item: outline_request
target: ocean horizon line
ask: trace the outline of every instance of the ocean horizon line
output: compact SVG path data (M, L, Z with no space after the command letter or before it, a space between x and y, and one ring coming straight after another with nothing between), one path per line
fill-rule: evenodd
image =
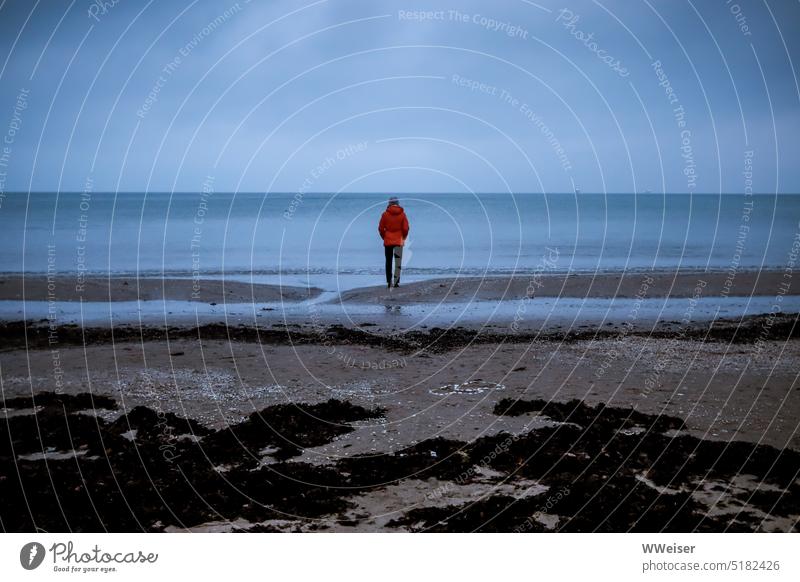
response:
M250 190L215 190L209 194L282 195L349 195L373 195L377 196L406 195L511 195L519 196L526 195L591 196L657 196L661 195L678 196L799 196L800 192L695 192L691 193L683 192L645 191L637 192L598 192L590 191L570 192L566 191L552 192L509 192L487 191L465 192L387 190L388 191L344 191L340 192L322 191L309 191L305 192L291 191L271 191L267 192ZM93 190L88 192L83 190L48 190L10 191L0 192L0 196L17 195L52 194L74 194L79 195L88 193L92 195L151 194L196 195L203 192L201 188L197 190L120 190L116 191L108 190Z

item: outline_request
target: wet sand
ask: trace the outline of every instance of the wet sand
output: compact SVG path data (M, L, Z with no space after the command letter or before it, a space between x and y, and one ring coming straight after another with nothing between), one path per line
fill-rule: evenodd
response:
M303 301L321 290L228 282L202 281L200 302L294 301L300 311L261 309L249 323L62 325L52 319L0 323L0 521L6 531L585 531L797 531L800 520L800 328L797 313L775 313L718 320L624 317L597 323L584 318L564 325L533 321L518 329L496 324L400 327L395 312L370 307L353 320L334 310L306 310ZM737 273L732 285L725 274L683 272L617 275L441 280L416 283L388 292L382 288L348 290L338 300L344 305L406 305L517 302L535 286L534 296L681 297L735 293L776 297L784 280L779 272ZM62 301L157 299L192 300L192 280L114 280L95 280L75 296L74 281L58 281ZM22 280L6 277L0 288L7 299L21 296ZM25 291L48 295L47 281L25 279Z
M524 297L560 297L605 298L663 297L681 298L692 297L700 291L704 296L775 296L786 279L783 272L778 270L740 271L732 277L724 272L681 271L677 272L657 271L653 272L556 274L540 273L510 277L466 278L449 278L402 284L397 288L388 289L383 285L346 291L331 302L354 303L382 303L388 300L396 304L416 304L452 302L517 300ZM800 287L796 285L789 289L788 295L800 295Z
M184 278L88 277L80 281L75 277L61 276L53 277L50 282L45 275L3 275L0 279L0 300L56 301L112 302L135 301L184 301L209 303L294 302L313 298L320 294L321 289L228 281L213 279L198 279Z
M108 338L107 331L76 330L90 341L72 343L62 327L59 344L26 350L4 342L0 357L5 408L0 431L0 492L5 529L30 532L33 523L47 530L110 531L762 531L793 531L800 520L800 385L800 344L794 332L795 315L778 320L754 318L746 323L644 333L617 331L537 336L482 335L470 330L392 337L363 328L264 332L208 327Z
M781 270L741 271L732 276L728 273L683 270L678 272L658 271L649 272L552 274L544 273L510 276L439 278L405 284L389 290L383 285L346 290L329 303L367 304L423 305L433 303L453 303L515 301L528 297L621 298L654 298L658 297L687 298L697 295L742 297L757 296L775 296L788 280ZM75 277L57 276L50 286L46 275L3 275L0 279L0 300L61 301L107 302L164 300L227 303L301 301L317 297L322 289L209 279L137 277L88 277L79 283ZM800 286L789 286L785 295L800 295Z
M89 279L79 292L70 278L57 278L52 298L45 277L25 278L25 301L20 300L23 280L17 276L0 279L0 321L48 321L55 326L112 327L135 325L149 329L166 326L179 328L224 323L229 327L286 325L290 327L369 326L386 334L438 328L503 329L525 334L546 333L556 330L588 331L595 328L612 330L626 323L644 331L686 319L709 321L719 318L739 319L780 310L786 314L800 311L800 289L781 271L707 273L691 271L614 274L544 274L526 277L434 279L410 283L389 291L383 286L338 289L339 279L322 277L317 287L284 286L220 280L150 279ZM373 278L359 277L345 281L346 285L362 285Z
M437 435L455 439L522 425L499 425L491 410L503 398L541 398L563 402L573 399L683 417L695 436L725 440L738 439L800 449L800 431L796 430L800 411L800 384L794 379L800 366L800 341L769 341L764 345L685 341L632 336L568 342L486 343L437 352L424 350L401 351L347 343L281 345L234 341L187 339L70 347L59 349L59 363L63 376L59 386L65 394L80 394L90 384L93 392L124 400L126 408L158 405L171 412L185 414L212 428L221 428L269 405L297 403L317 403L334 398L362 406L387 408L386 437L376 434L360 443L348 440L327 447L324 454L341 455L347 442L354 447L348 454L394 450ZM51 350L0 352L5 398L53 389ZM441 387L476 380L504 387L452 395Z

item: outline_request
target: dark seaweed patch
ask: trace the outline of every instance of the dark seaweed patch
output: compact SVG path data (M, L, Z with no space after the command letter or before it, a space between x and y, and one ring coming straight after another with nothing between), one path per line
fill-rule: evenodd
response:
M493 412L498 415L515 416L531 413L535 413L549 418L557 422L574 423L584 427L592 425L600 425L609 430L617 430L633 428L640 428L661 432L665 432L669 430L680 430L685 428L685 424L681 418L664 415L648 415L635 410L629 410L628 415L619 415L619 409L607 408L604 404L600 403L595 406L590 406L581 401L574 399L565 403L552 402L539 399L527 401L506 398L497 403Z
M69 412L84 410L105 409L112 410L117 408L117 402L112 398L107 396L88 393L83 393L75 395L63 394L52 392L41 392L30 396L23 396L6 399L0 403L8 409L26 409L40 406L61 408Z
M421 506L397 517L388 527L425 531L542 531L541 515L559 531L755 531L761 527L761 516L752 511L713 516L692 492L702 483L711 480L727 483L743 472L770 486L738 494L738 500L773 516L795 517L800 510L800 453L752 443L707 441L671 432L683 426L681 419L574 401L563 403L502 401L496 411L505 414L539 413L563 423L513 435L503 433L466 442L436 438L390 454L354 456L319 466L291 460L306 447L320 446L354 429L349 423L371 419L383 413L336 400L315 404L271 406L226 429L213 432L193 420L137 406L111 423L99 417L72 412L62 399L44 400L48 404L35 413L0 419L0 522L6 531L159 531L167 526L190 527L213 521L243 519L253 524L278 519L303 520L311 530L321 527L316 518L339 519L354 526L370 516L352 516L353 497L410 479L434 479L446 488L481 483L512 484L531 479L548 488L545 492L520 498L496 493L457 506ZM36 459L25 455L46 452L74 454ZM488 467L500 476L482 477L478 467ZM646 431L619 431L636 426Z
M533 342L555 342L564 343L619 338L620 332L616 329L591 328L587 326L563 330L558 328L529 332L509 333L461 327L417 330L401 334L389 332L369 332L359 327L346 327L340 324L332 324L325 328L309 325L295 325L291 328L282 324L274 327L268 323L231 325L212 323L195 327L183 326L145 326L122 325L112 328L101 327L89 328L67 323L58 327L59 345L93 345L114 342L179 340L218 340L282 345L321 344L330 342L343 345L361 345L409 353L423 352L442 353L474 344L499 343L529 344ZM766 340L784 340L800 337L800 326L795 325L800 314L752 315L739 319L719 319L712 322L695 322L690 327L676 329L674 323L662 323L654 329L630 330L626 336L683 341L719 341L729 343L749 344ZM50 347L50 328L43 322L20 321L0 323L0 349L39 349Z

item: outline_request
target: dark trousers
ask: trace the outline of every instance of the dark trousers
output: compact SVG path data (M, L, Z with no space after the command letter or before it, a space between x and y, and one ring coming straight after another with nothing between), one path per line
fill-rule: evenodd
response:
M394 283L399 284L402 260L402 246L385 246L385 271L387 284L392 284L392 263L394 258Z

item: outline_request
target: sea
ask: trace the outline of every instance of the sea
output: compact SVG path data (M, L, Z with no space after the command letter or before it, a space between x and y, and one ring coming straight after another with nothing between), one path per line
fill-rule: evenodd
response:
M389 195L385 194L198 193L58 193L7 194L0 207L0 272L43 273L54 267L59 273L129 274L156 275L214 274L295 275L363 275L380 278L383 271L383 249L376 227ZM530 272L553 249L558 251L560 271L606 271L685 268L724 270L736 263L739 268L783 267L795 238L800 232L800 195L566 194L398 194L411 224L404 265L406 275L473 276Z
M677 268L720 271L783 268L795 261L800 233L800 195L523 193L231 193L204 191L192 193L135 192L113 193L89 192L6 193L0 202L0 272L139 276L222 277L247 281L318 286L324 289L323 300L349 288L384 284L384 252L376 227L390 195L398 196L411 224L403 259L404 282L440 277L466 277L523 274L534 272L611 272ZM20 306L2 301L0 316L6 317Z

